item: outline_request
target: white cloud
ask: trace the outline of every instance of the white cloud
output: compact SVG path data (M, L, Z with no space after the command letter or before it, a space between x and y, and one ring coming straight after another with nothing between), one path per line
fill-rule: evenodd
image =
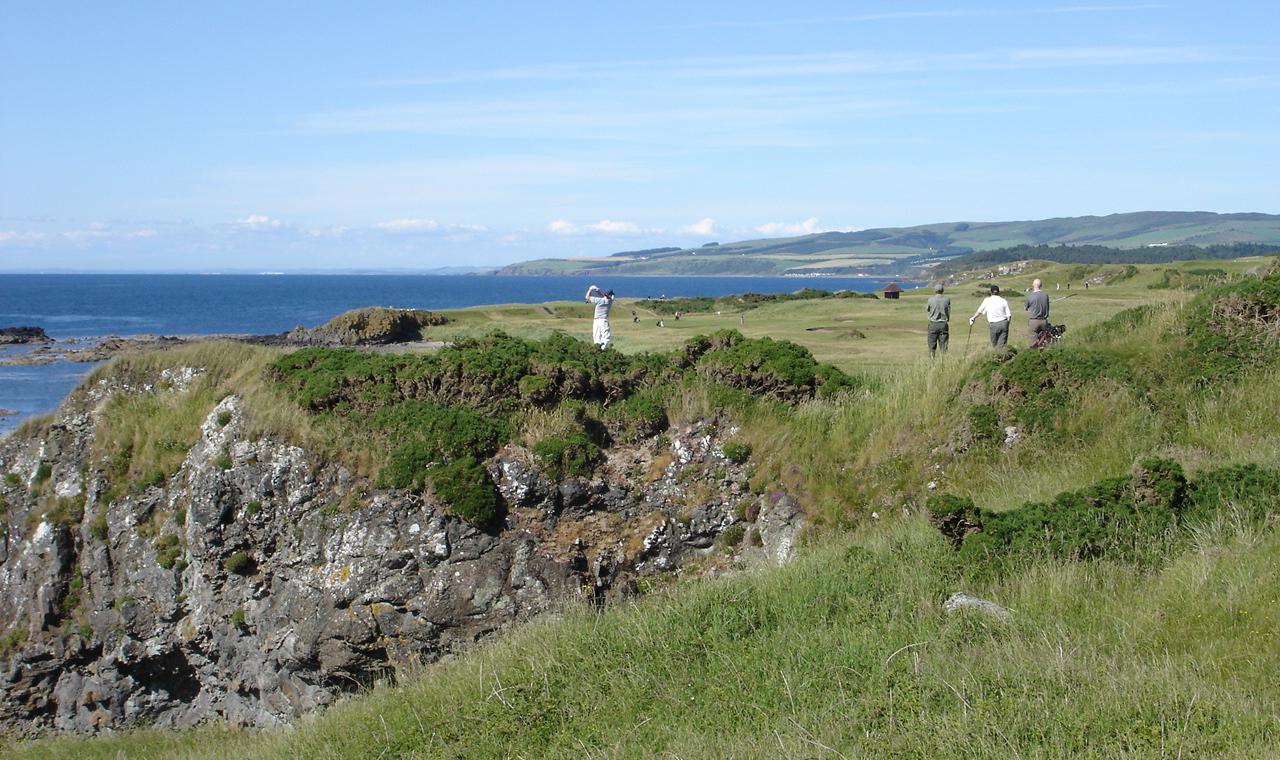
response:
M638 225L630 222L616 221L606 219L594 224L588 225L588 229L609 234L637 234L643 231Z
M647 230L632 222L604 219L594 223L581 225L562 219L557 219L548 224L546 230L552 233L562 235L573 235L597 233L609 235L630 235L660 232L660 230Z
M254 214L243 219L237 220L236 224L253 230L279 229L285 226L282 221L263 215L258 215Z
M755 227L756 232L769 236L792 235L803 235L829 231L831 230L819 226L819 221L815 216L798 223L772 222Z
M375 226L380 229L389 231L406 232L412 232L435 231L440 229L441 225L434 220L428 219L398 219L376 224Z
M697 222L681 228L681 231L690 234L704 236L716 235L716 220L712 218L708 217Z
M9 243L24 243L41 242L48 239L48 234L41 232L15 231L0 231L0 244Z

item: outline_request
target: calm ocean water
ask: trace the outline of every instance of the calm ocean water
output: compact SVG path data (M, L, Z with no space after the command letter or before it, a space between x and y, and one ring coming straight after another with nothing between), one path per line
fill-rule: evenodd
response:
M141 334L190 335L226 333L269 334L284 332L298 325L315 326L348 309L366 306L447 309L489 304L524 303L579 299L592 282L615 290L620 297L664 297L788 292L804 287L865 291L877 289L887 280L866 278L629 277L623 278L388 275L0 275L0 326L33 325L43 327L51 337L62 338ZM22 418L51 411L91 368L88 364L59 363L33 367L0 367L0 408L18 411L17 415L0 417L0 434L11 431ZM4 353L22 349L0 347Z

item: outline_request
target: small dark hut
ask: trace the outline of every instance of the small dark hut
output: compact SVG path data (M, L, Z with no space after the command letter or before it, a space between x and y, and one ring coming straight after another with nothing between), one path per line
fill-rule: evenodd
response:
M899 299L902 289L895 283L891 283L883 289L885 299L893 299L895 300Z

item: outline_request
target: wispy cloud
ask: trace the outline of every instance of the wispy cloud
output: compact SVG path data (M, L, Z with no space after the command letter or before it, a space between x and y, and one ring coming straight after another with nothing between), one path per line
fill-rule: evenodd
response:
M109 241L122 240L141 240L157 237L160 233L154 229L145 228L139 229L115 229L103 223L94 223L83 229L70 229L58 231L20 230L0 230L0 245L8 244L12 245L53 244L60 242Z
M1212 64L1253 60L1275 55L1260 49L1194 45L1097 45L1004 47L969 50L884 51L871 49L792 54L697 57L536 66L520 70L464 71L453 76L459 81L486 82L473 88L432 87L432 80L423 81L428 91L398 102L304 114L295 120L289 131L310 135L401 133L427 136L535 140L564 147L583 142L689 148L756 147L823 147L863 139L858 130L835 127L891 117L1010 112L1028 108L1017 95L1040 87L1069 95L1074 88L1082 98L1099 85L1097 73L1123 67L1152 72L1117 78L1136 92L1196 73L1206 79ZM1103 6L1066 6L1054 12L1074 12ZM1272 87L1266 79L1251 84L1256 89Z
M562 219L558 219L549 223L546 228L548 232L559 235L601 234L608 235L635 235L645 233L659 233L661 230L646 230L632 222L605 219L591 224L578 224Z
M799 223L771 222L755 227L755 231L767 236L789 236L802 235L833 231L833 229L820 226L818 218L811 217Z
M235 225L244 229L257 231L268 230L277 230L286 226L283 221L265 215L257 214L253 214L246 217L236 220Z
M753 28L787 26L803 26L894 21L918 21L972 18L1026 17L1078 14L1091 14L1157 10L1168 8L1164 3L1144 3L1139 4L1105 5L1079 5L1038 8L970 8L892 11L851 15L762 20L728 20L681 26L684 28Z

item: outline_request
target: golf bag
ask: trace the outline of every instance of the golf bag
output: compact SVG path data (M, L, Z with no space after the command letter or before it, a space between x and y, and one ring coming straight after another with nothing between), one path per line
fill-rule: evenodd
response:
M1041 330L1031 347L1036 349L1043 348L1056 343L1061 340L1067 329L1065 325L1057 325L1047 324L1043 330Z

